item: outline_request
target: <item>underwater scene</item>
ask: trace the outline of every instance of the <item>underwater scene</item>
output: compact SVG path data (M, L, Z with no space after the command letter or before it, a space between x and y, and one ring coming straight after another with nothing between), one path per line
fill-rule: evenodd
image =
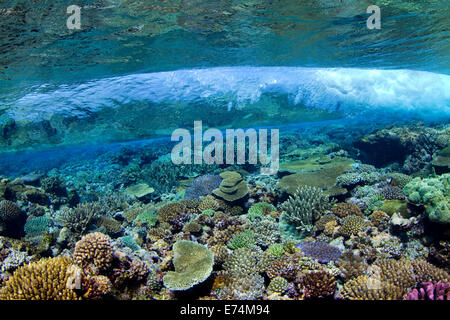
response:
M336 300L450 300L450 0L359 0L138 0L1 0L0 7L0 300Z

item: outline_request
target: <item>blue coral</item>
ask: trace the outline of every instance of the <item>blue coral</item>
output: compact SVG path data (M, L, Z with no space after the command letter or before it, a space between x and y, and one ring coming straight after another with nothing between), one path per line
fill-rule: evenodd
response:
M325 242L321 241L317 241L313 242L303 242L296 244L296 247L301 249L304 254L308 256L317 260L322 263L327 263L331 261L334 261L340 258L341 252L339 248L330 245Z
M186 188L185 199L198 199L202 196L204 196L212 193L213 190L218 188L222 181L222 178L218 175L202 175L192 181L188 187Z

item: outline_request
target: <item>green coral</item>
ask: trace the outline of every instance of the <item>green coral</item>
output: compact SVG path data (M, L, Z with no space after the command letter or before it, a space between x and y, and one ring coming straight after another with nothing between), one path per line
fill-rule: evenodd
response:
M27 236L36 236L45 234L49 229L52 225L52 220L44 216L40 216L42 217L35 217L30 219L26 222L24 226L24 230Z
M245 248L251 245L255 244L255 240L253 232L250 230L245 230L245 231L235 234L227 243L228 247L232 249Z
M253 220L254 219L259 218L268 213L274 211L276 211L276 208L271 204L264 202L260 202L251 206L248 211L247 216L248 218Z
M133 238L134 237L127 235L129 236L124 236L120 238L119 239L122 244L131 249L134 251L140 250L141 248L136 242Z
M151 211L145 211L141 213L140 213L133 222L134 224L141 225L146 225L150 228L156 225L157 221L158 221L158 217L156 213Z
M267 248L266 252L277 258L281 257L285 251L284 246L282 243L276 243L271 245Z
M427 214L430 220L439 223L450 223L450 204L449 206L450 190L449 184L450 180L450 174L442 174L444 175L422 179L418 177L413 179L412 181L407 184L403 190L404 193L412 203L419 205L424 205Z
M328 196L324 194L322 190L319 188L307 186L303 186L298 188L293 197L291 195L282 205L283 213L282 218L290 225L295 226L295 228L303 233L310 233L312 230L314 221L321 217L326 211L330 209L334 202L330 201Z
M173 262L176 271L168 271L163 278L164 286L171 290L186 290L197 284L202 282L208 278L212 271L214 260L214 256L213 252L203 245L192 241L184 240L178 240L173 246L174 255Z

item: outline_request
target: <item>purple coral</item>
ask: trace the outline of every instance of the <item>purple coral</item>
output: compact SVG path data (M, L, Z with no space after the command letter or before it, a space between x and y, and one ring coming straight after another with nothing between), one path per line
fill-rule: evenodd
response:
M406 300L450 300L450 282L445 283L439 282L435 284L428 282L424 282L421 284L421 288L417 289L415 288L410 292L406 295Z
M301 249L304 254L308 256L317 260L322 263L327 263L331 261L337 260L341 256L341 252L339 248L330 245L325 242L321 241L317 241L313 242L303 242L295 245L296 247Z
M185 199L199 199L201 195L204 196L212 193L213 190L218 188L222 181L222 178L218 175L203 175L198 177L192 181L188 187L186 188Z

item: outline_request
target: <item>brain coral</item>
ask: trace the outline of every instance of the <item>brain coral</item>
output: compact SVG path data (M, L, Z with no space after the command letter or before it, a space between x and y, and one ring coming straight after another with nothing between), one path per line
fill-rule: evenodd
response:
M98 232L94 232L96 233L91 233L84 236L77 242L75 246L74 257L74 262L78 265L83 268L90 266L100 270L105 270L109 268L111 264L112 258L112 248L110 238L102 233Z
M164 285L170 290L185 290L190 288L197 284L202 282L208 278L211 273L214 262L214 254L205 246L195 242L186 240L178 240L173 246L174 255L173 262L176 271L168 271L166 275L163 278Z
M0 291L0 299L5 300L74 300L78 298L74 291L65 286L69 277L67 270L73 263L67 257L59 257L57 258L45 259L23 266L16 270L10 278L4 283L3 287Z
M308 256L317 260L322 263L327 263L339 259L341 255L341 251L337 248L322 241L306 242L307 241L297 244L296 246L301 249L304 254Z

